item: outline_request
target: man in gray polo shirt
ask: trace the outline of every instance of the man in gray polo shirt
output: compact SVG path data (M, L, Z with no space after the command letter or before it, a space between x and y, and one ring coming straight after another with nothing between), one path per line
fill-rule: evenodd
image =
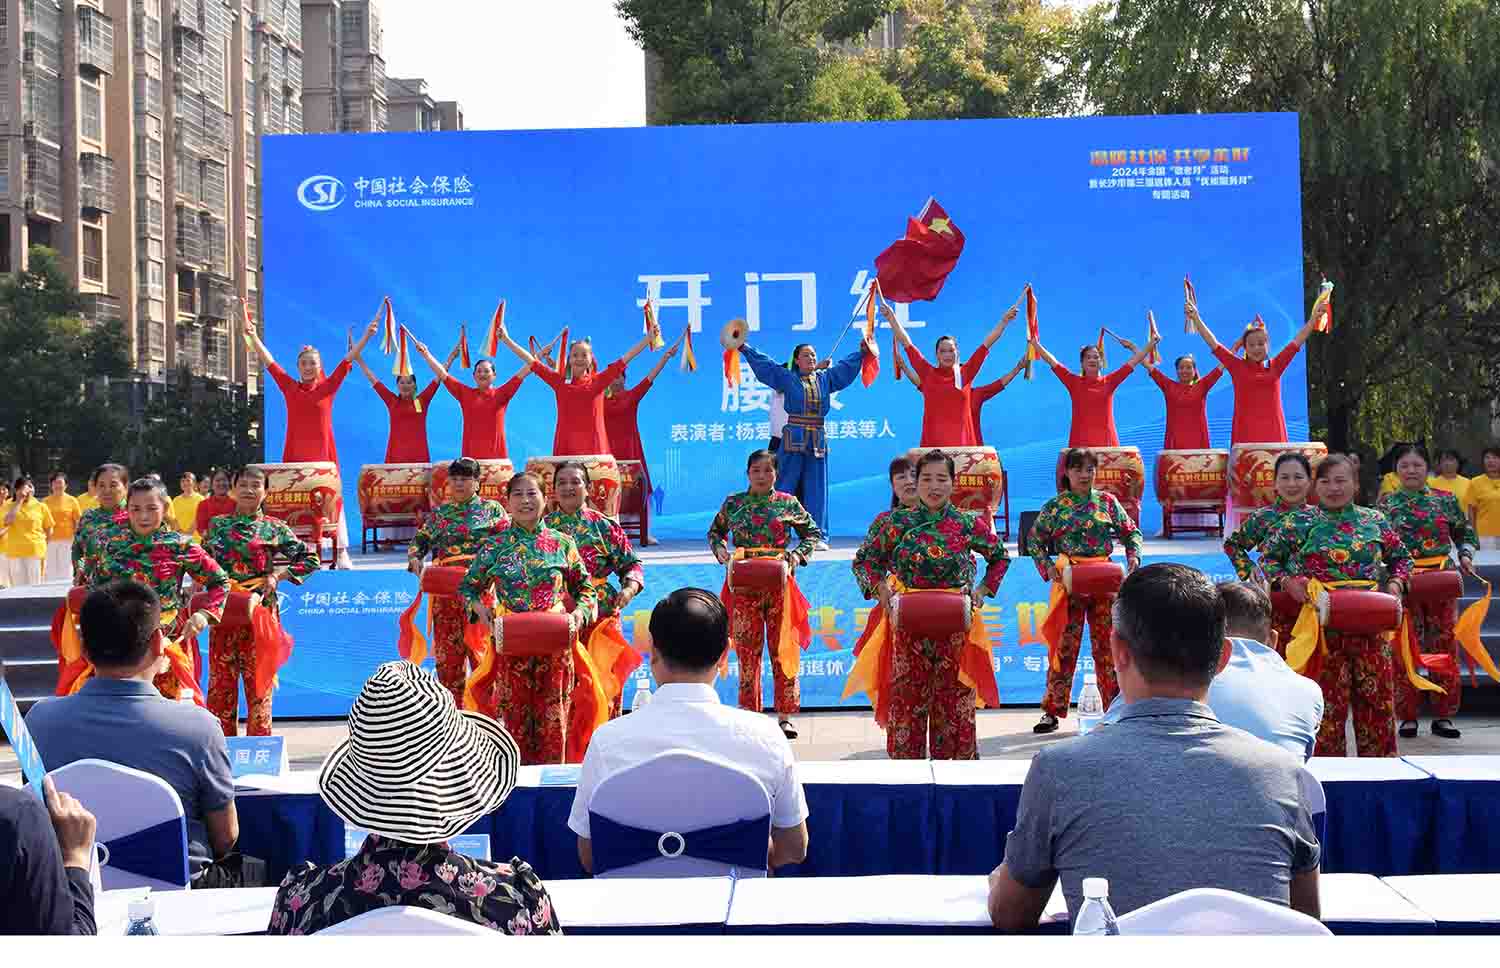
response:
M1197 570L1178 564L1155 564L1138 570L1124 581L1116 604L1111 649L1123 699L1128 703L1117 722L1045 748L1035 756L1022 790L1015 827L1008 836L1003 863L990 875L989 910L995 927L1015 932L1035 926L1059 878L1071 917L1078 913L1084 877L1108 878L1111 905L1119 915L1184 890L1207 886L1235 891L1317 916L1319 848L1310 811L1300 792L1298 757L1218 721L1205 701L1211 679L1228 662L1233 646L1224 636L1225 605L1213 583Z
M239 836L233 782L224 736L216 718L204 708L163 698L152 682L163 655L164 635L159 629L160 603L153 590L139 583L121 579L92 591L79 614L84 653L95 666L95 674L74 695L40 701L25 718L43 762L53 769L87 758L99 758L160 777L178 793L187 821L190 859L195 869L230 852Z

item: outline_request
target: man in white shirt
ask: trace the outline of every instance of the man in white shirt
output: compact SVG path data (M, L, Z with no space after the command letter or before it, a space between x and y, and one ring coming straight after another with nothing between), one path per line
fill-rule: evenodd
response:
M806 858L808 809L790 745L773 719L721 703L714 687L719 662L729 643L729 617L717 595L701 589L682 587L657 604L650 620L652 674L659 685L651 703L599 728L592 737L582 765L568 825L577 835L581 866L593 873L589 808L595 789L607 776L663 752L681 750L717 756L751 773L763 784L771 802L771 840L768 861L771 868L800 862Z

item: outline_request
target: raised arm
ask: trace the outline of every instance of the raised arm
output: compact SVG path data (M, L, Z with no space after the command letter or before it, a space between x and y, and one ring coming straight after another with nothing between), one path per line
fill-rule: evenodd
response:
M1311 333L1314 331L1317 319L1317 315L1313 315L1308 318L1304 325L1293 337L1291 342L1299 347L1305 344Z
M1199 313L1195 303L1185 303L1185 312L1193 324L1195 329L1211 351L1217 351L1221 345Z
M898 372L905 374L919 390L921 386L921 378L907 362L901 353L898 352L894 354L894 361Z
M353 362L361 371L372 386L378 389L381 387L381 382L377 376L367 365L360 354L353 355Z
M679 336L678 340L665 348L655 365L646 378L646 382L653 382L660 374L669 360L677 355L686 332L683 336Z
M351 362L357 358L365 346L377 331L379 327L378 321L372 320L362 335L349 350L344 358L345 362Z
M451 368L453 364L461 355L462 343L462 336L460 341L456 342L453 349L446 359L444 364L445 368Z
M1122 339L1121 343L1128 349L1134 354L1126 361L1125 367L1134 367L1147 359L1158 344L1160 337L1154 337L1143 347L1138 348L1131 340Z
M991 346L1001 337L1008 326L1016 317L1018 313L1018 305L1013 305L1006 312L1001 319L983 340L983 345L987 348Z
M427 345L419 340L415 340L414 345L418 353L427 363L434 373L435 377L440 381L447 381L449 374L448 369L433 356ZM371 376L372 383L375 377Z
M509 336L508 329L502 319L498 324L498 339L519 358L529 366L537 360L528 350L517 343Z
M247 323L244 328L244 335L246 340L256 351L263 365L269 368L276 365L276 361L269 350L259 336L254 326Z
M631 361L644 350L648 348L650 344L650 334L642 335L640 340L629 348L621 358L622 362L627 364Z
M881 315L892 329L897 341L902 348L913 349L913 344L889 303L885 302L882 297L880 308Z
M1056 368L1062 366L1053 355L1038 341L1034 343L1039 357L1050 366Z

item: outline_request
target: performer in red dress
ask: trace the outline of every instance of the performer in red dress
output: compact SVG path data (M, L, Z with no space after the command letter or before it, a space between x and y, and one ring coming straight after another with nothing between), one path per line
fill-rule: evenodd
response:
M1099 346L1092 344L1084 346L1080 352L1081 375L1075 375L1063 367L1039 342L1035 344L1038 354L1052 369L1069 393L1072 408L1069 448L1100 447L1120 447L1114 417L1113 396L1116 389L1147 356L1157 342L1155 338L1139 350L1129 340L1121 340L1122 344L1133 352L1132 357L1121 367L1106 377L1100 375L1107 362Z
M474 363L473 372L476 385L472 387L462 383L450 374L445 366L439 363L424 343L415 340L415 349L426 361L437 377L459 403L463 414L461 456L482 460L508 458L504 424L505 409L531 371L529 366L523 367L499 388L493 386L496 370L492 360L482 358Z
M1149 355L1145 363L1152 379L1163 392L1166 402L1166 424L1163 450L1208 450L1211 446L1206 414L1206 396L1224 373L1222 366L1214 368L1207 376L1200 378L1196 362L1191 353L1177 358L1175 365L1177 380L1170 380L1160 372L1157 364L1151 362Z
M557 417L553 448L554 455L591 455L612 453L605 424L603 398L605 391L623 374L627 364L650 345L650 335L644 335L621 357L602 371L598 370L591 343L585 339L577 342L568 350L567 372L561 374L534 356L510 337L504 323L498 323L498 338L553 390L556 398Z
M206 535L214 518L220 516L235 513L238 501L230 495L231 478L228 471L218 467L211 472L211 495L203 500L199 505L195 517L195 532L200 535Z
M682 343L682 336L667 348L647 376L633 388L625 389L625 374L623 370L606 391L603 404L606 431L612 454L618 461L635 461L641 464L640 492L642 496L642 532L645 544L655 544L656 540L650 536L650 512L652 487L638 428L638 408L641 400L652 387L668 360L676 356Z
M972 384L987 357L989 349L1000 337L1017 314L1016 307L1010 308L965 362L959 366L959 350L956 338L946 334L936 341L937 366L930 364L915 347L889 305L883 303L880 311L892 329L896 339L904 348L915 374L914 383L924 399L921 447L952 447L977 446L977 430L973 424L970 395Z
M245 328L246 339L253 344L267 370L283 394L286 408L286 432L281 462L338 462L331 417L334 397L350 370L352 361L378 329L378 323L373 321L331 374L324 376L319 350L306 344L299 351L297 359L299 379L293 380L278 364L252 327Z
M416 376L400 376L396 378L397 392L393 393L364 362L358 354L354 359L388 410L390 423L385 459L386 464L429 463L430 459L427 431L427 417L440 382L435 378L418 394ZM461 349L456 345L444 365L450 368Z
M1195 304L1189 301L1184 307L1188 317L1233 380L1235 395L1231 444L1255 442L1286 442L1288 438L1281 396L1281 377L1313 330L1316 317L1311 317L1286 346L1267 363L1269 336L1263 325L1249 324L1242 337L1246 356L1241 359L1220 344L1199 314Z

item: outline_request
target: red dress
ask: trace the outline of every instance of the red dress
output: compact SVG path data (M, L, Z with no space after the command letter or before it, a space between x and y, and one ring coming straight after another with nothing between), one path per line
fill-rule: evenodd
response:
M981 414L983 406L988 400L1005 389L1006 385L1005 377L987 384L971 388L969 392L970 396L970 412L973 430L973 446L984 446L984 442L982 437Z
M211 495L200 503L196 512L194 528L195 532L201 535L206 535L212 519L222 515L233 514L238 506L235 498L227 495L223 497Z
M1256 442L1286 442L1288 438L1281 396L1281 377L1301 347L1293 340L1273 358L1268 366L1237 357L1221 345L1215 348L1214 355L1221 362L1233 381L1235 396L1231 440L1233 444Z
M348 360L343 360L330 375L306 385L294 379L277 363L268 363L267 370L283 393L286 407L286 433L281 461L287 463L314 462L338 462L331 418L334 396L352 367Z
M1163 392L1166 402L1166 424L1163 448L1170 450L1205 450L1211 447L1206 415L1206 395L1222 375L1224 369L1216 367L1206 376L1189 385L1168 378L1153 367L1148 372Z
M421 406L420 412L414 402L404 399L380 382L374 384L377 393L388 408L390 419L390 429L385 459L386 464L426 463L430 461L426 424L431 402L438 388L438 382L434 380L418 396Z
M571 382L541 361L534 362L531 369L555 391L557 416L553 455L583 455L608 454L612 453L605 424L603 395L605 390L625 369L624 360L617 360L602 371Z
M906 351L909 360L920 381L920 391L924 400L921 447L960 446L976 446L978 439L971 412L970 388L988 354L988 348L982 345L974 351L961 368L963 388L956 387L952 368L933 365L924 360L915 347L909 345Z
M638 430L638 405L653 383L649 378L642 381L633 388L605 397L603 404L605 425L611 453L617 460L644 461L643 447Z
M1127 364L1106 376L1090 378L1075 374L1059 365L1052 368L1070 395L1072 407L1069 447L1120 447L1113 411L1113 395L1116 389L1132 372L1134 366Z
M463 426L460 456L478 459L508 458L504 427L504 416L506 407L519 388L525 377L523 372L499 387L482 390L462 383L450 375L442 382L459 403L463 414Z

